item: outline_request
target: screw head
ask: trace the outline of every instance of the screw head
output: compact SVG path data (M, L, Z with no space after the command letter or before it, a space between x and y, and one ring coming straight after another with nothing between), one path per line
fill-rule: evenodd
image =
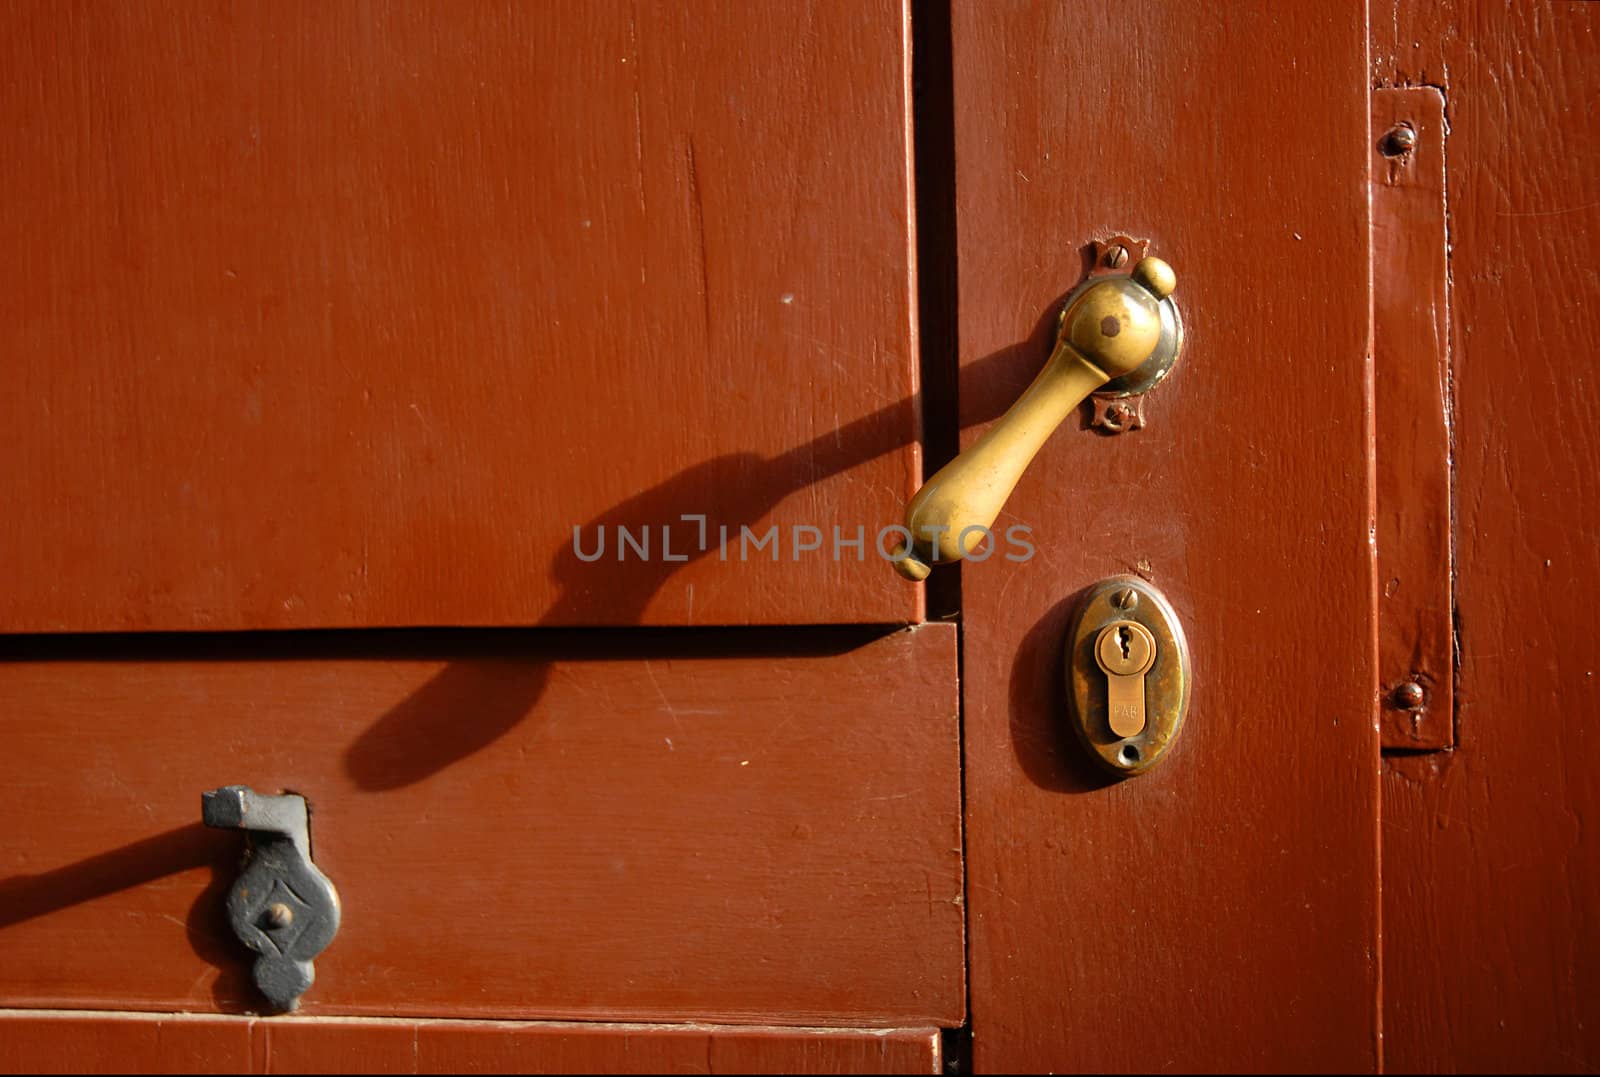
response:
M1426 700L1426 693L1424 687L1416 681L1409 681L1397 687L1393 693L1393 700L1396 706L1405 710L1416 710L1422 707Z
M1398 157L1413 150L1417 141L1416 129L1407 124L1397 124L1386 132L1380 143L1380 151L1387 157Z
M293 911L286 903L278 902L268 906L265 915L266 923L269 928L275 930L280 930L289 926L293 921Z
M1139 597L1138 591L1131 587L1124 587L1115 592L1112 597L1112 602L1115 607L1122 610L1132 610L1138 605Z
M1128 249L1120 244L1115 244L1107 249L1104 256L1104 261L1107 266L1114 269L1119 268L1126 264L1130 256Z

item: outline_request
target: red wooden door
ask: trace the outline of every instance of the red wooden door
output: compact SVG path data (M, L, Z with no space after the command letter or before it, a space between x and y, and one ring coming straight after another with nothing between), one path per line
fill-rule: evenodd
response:
M1600 669L1594 645L1600 582L1600 500L1595 486L1600 385L1585 366L1596 351L1600 292L1600 106L1600 6L1544 2L1501 5L1455 1L1399 4L1372 25L1375 77L1387 85L1429 85L1442 94L1449 122L1444 151L1452 293L1443 320L1451 352L1455 497L1456 701L1452 750L1388 755L1383 767L1385 1064L1394 1071L1593 1072L1600 1067L1600 928L1592 915L1600 868L1593 821L1600 812Z
M1596 291L1596 5L1240 3L791 3L760 5L0 5L1 171L0 345L12 391L0 395L0 863L0 1069L1012 1071L1594 1069L1594 722L1593 343ZM941 568L924 588L895 577L878 540L932 464L973 443L1037 373L1091 242L1133 235L1177 269L1187 348L1132 432L1111 436L1070 419L1033 462L999 522L1030 528L1033 556ZM1063 653L1074 601L1101 578L1142 575L1170 596L1193 651L1187 728L1160 767L1120 782L1095 772L1069 731ZM223 912L239 839L198 825L197 792L236 781L308 797L317 860L342 889L346 918L297 1017L267 1017ZM1379 574L1397 444L1431 481L1429 653L1392 634L1397 590ZM1418 151L1381 175L1375 91L1431 100ZM1401 438L1383 362L1413 347L1448 375ZM1371 242L1386 190L1405 174L1431 232ZM1407 245L1429 252L1415 312L1384 294ZM1388 690L1408 661L1433 693L1401 717ZM1423 343L1373 337L1424 326Z
M0 629L13 632L363 627L377 625L575 625L903 622L919 619L918 591L882 582L874 558L791 555L795 528L840 526L845 540L891 521L918 477L906 15L896 0L688 10L681 5L289 4L6 5L0 107L16 120L0 140L8 256L0 268L0 343L13 390L0 397L0 501ZM748 560L722 558L719 527L782 537ZM574 528L585 528L584 552L609 541L598 564L575 557ZM652 550L619 549L618 526Z
M1054 304L1082 273L1084 245L1118 233L1144 238L1176 269L1187 342L1177 370L1149 395L1143 429L1110 438L1069 419L1026 474L1001 520L1031 525L1039 555L1026 565L992 559L963 569L963 675L973 1047L979 1072L1374 1069L1379 1061L1378 812L1368 306L1366 21L1361 6L1263 1L1201 9L1186 5L955 5L953 30L962 417L969 439L1032 379L1047 344ZM1119 783L1098 776L1067 729L1062 651L1074 598L1095 581L1121 572L1150 578L1171 598L1190 641L1194 675L1187 726L1166 762Z
M962 571L963 679L973 1054L976 1070L1593 1070L1600 1055L1592 985L1600 954L1587 910L1594 887L1595 723L1594 380L1571 361L1594 351L1597 125L1600 38L1595 4L1455 2L1439 5L1228 4L1202 13L1165 4L953 6L954 136L962 418L968 443L1033 376L1059 292L1080 273L1082 244L1121 231L1148 238L1177 267L1190 348L1180 370L1150 397L1144 430L1108 440L1081 428L1060 432L1015 492L1004 518L1033 525L1043 566L988 563ZM1188 730L1167 764L1113 786L1086 769L1064 726L1061 643L1072 598L1088 581L1131 570L1169 593L1188 627L1196 675ZM1395 149L1368 112L1419 140Z
M12 390L0 395L0 732L0 1009L0 1066L198 1066L938 1068L938 1030L965 1017L956 626L924 623L922 594L887 573L877 539L921 478L907 10L899 1L772 5L184 4L0 6L4 266L0 266L0 349ZM313 811L313 854L344 897L344 922L294 1020L253 1020L263 1003L223 913L241 839L199 826L198 793L230 783L302 793Z

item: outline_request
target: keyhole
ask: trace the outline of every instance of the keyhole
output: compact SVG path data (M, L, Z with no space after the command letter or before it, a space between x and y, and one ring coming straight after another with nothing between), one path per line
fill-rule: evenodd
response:
M1126 626L1122 626L1118 628L1117 640L1122 652L1122 656L1125 662L1130 660L1130 646L1131 634L1130 629Z

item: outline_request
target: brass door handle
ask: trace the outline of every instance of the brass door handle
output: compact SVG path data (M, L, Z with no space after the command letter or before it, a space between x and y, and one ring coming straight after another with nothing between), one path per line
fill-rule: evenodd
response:
M1144 257L1127 276L1107 278L1083 290L1064 311L1055 347L1043 370L1012 407L969 448L945 466L923 485L906 507L905 525L911 536L911 550L897 549L895 567L907 579L924 580L934 564L959 560L979 546L1029 463L1056 428L1084 399L1112 379L1129 374L1151 357L1162 337L1161 303L1177 285L1172 268L1158 257Z

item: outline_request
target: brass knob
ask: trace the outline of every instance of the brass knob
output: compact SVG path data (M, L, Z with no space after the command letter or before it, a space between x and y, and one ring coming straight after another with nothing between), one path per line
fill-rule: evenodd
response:
M1136 264L1130 276L1109 278L1084 290L1064 312L1055 347L1043 370L1012 407L969 448L929 479L907 505L906 526L912 537L912 549L897 551L896 569L908 579L922 580L930 573L932 564L959 560L979 546L1031 460L1060 423L1088 396L1112 379L1129 374L1151 357L1162 337L1160 304L1176 287L1175 275L1168 263L1150 256Z

